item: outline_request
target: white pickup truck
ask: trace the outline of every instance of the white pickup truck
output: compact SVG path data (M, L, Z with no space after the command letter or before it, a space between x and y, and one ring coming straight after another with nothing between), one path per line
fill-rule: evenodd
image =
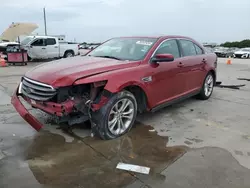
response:
M28 53L28 57L31 59L43 59L60 58L64 57L65 58L74 56L80 54L79 49L79 45L77 44L65 42L59 42L59 41L57 37L47 36L28 36L23 40L21 41L21 45Z

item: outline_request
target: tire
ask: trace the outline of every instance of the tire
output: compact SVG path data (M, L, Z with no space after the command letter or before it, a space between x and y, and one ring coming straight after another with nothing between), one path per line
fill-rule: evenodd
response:
M29 55L28 57L28 61L32 61L32 59Z
M213 92L214 85L215 83L215 79L212 73L210 71L206 76L204 80L202 88L198 96L198 98L202 100L206 100L209 99Z
M73 55L75 54L71 51L66 51L64 57L66 58L75 56Z
M137 103L135 98L133 94L127 91L123 91L118 93L111 97L107 104L102 107L98 112L94 112L92 115L92 121L93 121L95 125L92 129L94 134L98 136L102 139L105 140L109 140L117 138L129 132L133 125L135 121L137 114ZM119 110L118 111L120 110L123 104L126 105L127 103L127 107L123 109L123 113L119 112L116 114L113 112L117 111L116 106L117 106ZM118 121L123 122L123 127L122 124ZM122 127L121 130L117 128ZM124 116L121 115L125 112Z

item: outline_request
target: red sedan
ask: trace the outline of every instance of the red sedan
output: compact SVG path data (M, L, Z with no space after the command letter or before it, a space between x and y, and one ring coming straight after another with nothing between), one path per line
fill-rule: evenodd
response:
M76 124L82 123L88 120L92 121L92 131L103 139L114 139L124 134L130 130L133 125L136 118L137 112L154 111L192 96L196 96L204 100L208 99L211 96L216 77L217 56L213 53L206 53L202 45L190 38L181 36L165 36L161 37L123 37L110 39L83 56L74 57L55 61L41 65L27 72L21 81L14 96L12 98L12 103L23 118L32 126L37 130L42 129L42 124L26 110L20 100L21 97L32 106L54 116L57 123L68 123L69 126Z

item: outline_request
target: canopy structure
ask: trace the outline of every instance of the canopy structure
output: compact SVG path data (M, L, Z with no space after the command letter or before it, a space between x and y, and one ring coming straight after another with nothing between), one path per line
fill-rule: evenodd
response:
M12 23L2 34L0 37L1 40L11 41L10 42L16 41L16 39L20 36L26 35L30 35L34 30L38 28L38 25L33 23Z

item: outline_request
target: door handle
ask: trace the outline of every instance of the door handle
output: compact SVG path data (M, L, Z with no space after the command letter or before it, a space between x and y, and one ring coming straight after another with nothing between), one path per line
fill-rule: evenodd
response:
M53 47L56 48L58 48L58 46Z
M41 49L45 49L47 48L43 48Z
M185 65L181 62L179 62L177 66L179 67L183 67Z
M206 63L207 61L208 60L204 59L203 58L202 63Z

